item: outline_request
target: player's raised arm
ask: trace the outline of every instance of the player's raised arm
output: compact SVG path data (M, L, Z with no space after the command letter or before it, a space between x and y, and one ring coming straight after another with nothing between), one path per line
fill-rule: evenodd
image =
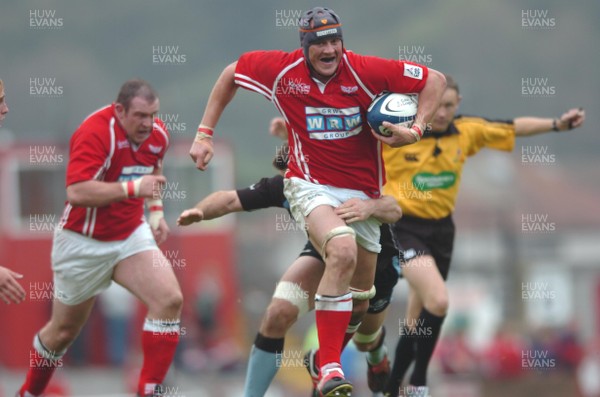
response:
M335 209L335 213L348 223L367 220L368 218L373 217L383 223L396 223L402 216L402 211L396 200L391 196L383 196L378 199L362 200L357 198L353 198L343 203Z
M523 117L514 118L515 136L528 136L553 131L566 131L580 127L583 123L585 119L585 111L581 108L573 108L564 113L558 118Z
M213 148L212 135L223 111L227 105L233 98L237 90L234 79L235 69L238 62L234 62L226 67L221 74L214 86L212 90L194 141L190 150L190 154L198 169L205 170L213 155Z

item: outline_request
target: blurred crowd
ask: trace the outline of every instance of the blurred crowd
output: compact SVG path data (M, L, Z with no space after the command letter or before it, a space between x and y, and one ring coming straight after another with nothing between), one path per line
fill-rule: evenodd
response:
M551 390L552 395L563 396L600 397L600 337L584 343L579 339L576 326L572 325L560 328L547 327L521 332L515 327L510 325L503 325L496 332L493 339L483 347L475 348L467 336L467 327L453 327L440 341L434 358L443 378L450 379L467 379L478 382L488 391L481 394L487 396L495 395L493 389L499 389L503 385L511 384L518 390L527 391L524 385L532 382L543 383Z

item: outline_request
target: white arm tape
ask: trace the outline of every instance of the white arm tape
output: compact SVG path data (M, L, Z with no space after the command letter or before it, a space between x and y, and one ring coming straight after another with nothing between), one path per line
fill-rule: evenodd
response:
M148 222L153 230L155 230L159 227L160 220L164 218L163 204L161 199L151 199L146 201L147 206L150 212Z

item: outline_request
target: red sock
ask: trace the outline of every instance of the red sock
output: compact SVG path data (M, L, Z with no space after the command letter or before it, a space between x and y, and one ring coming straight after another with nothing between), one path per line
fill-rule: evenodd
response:
M156 385L162 384L174 357L175 351L179 338L179 322L173 322L169 323L146 319L142 339L142 345L144 358L138 386L138 393L142 396L151 395Z
M34 348L30 351L29 360L29 368L25 382L20 389L17 396L23 397L27 391L30 395L37 396L42 394L47 386L54 372L57 367L62 367L62 354L56 354L46 351L44 355L40 354L37 350L36 347L41 350L45 350L38 337L36 334L34 342Z
M316 321L320 349L319 358L319 367L332 363L340 364L341 347L343 343L346 329L349 323L352 312L352 296L350 292L344 295L335 297L316 295L315 299Z
M346 347L349 342L353 337L357 330L360 325L360 323L356 325L348 325L346 332L344 336L343 342L341 350L342 350ZM314 361L317 368L320 368L320 350L316 350L314 357Z

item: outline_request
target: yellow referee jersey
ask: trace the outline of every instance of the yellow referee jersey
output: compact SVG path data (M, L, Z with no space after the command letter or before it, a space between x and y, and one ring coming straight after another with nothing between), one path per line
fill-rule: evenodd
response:
M458 116L450 125L447 131L441 134L426 134L420 142L394 149L384 144L383 154L387 182L383 190L385 195L395 196L405 215L428 219L440 219L453 214L463 166L467 157L475 154L481 149L485 147L508 151L514 149L515 133L512 122L489 121L483 118Z

